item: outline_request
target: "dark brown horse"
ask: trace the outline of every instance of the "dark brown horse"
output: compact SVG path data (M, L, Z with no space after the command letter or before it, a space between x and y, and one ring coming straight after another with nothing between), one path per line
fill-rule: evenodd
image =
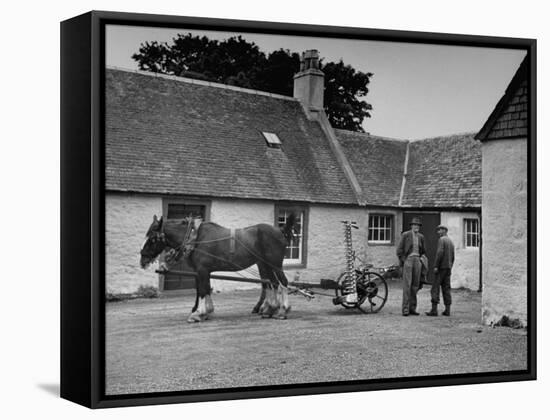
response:
M266 224L259 224L235 230L231 230L212 222L197 223L198 219L191 219L180 221L164 221L155 217L146 234L146 240L141 252L141 267L146 268L164 251L168 251L172 260L176 260L183 254L196 273L196 301L187 322L197 322L205 320L214 309L211 296L210 274L215 271L239 271L256 264L261 278L269 280L269 284L262 284L262 293L258 302L252 312L261 313L263 317L274 317L284 319L290 309L287 287L288 281L282 269L282 265L286 247L292 236L296 218L294 214L288 217L285 225L279 228Z

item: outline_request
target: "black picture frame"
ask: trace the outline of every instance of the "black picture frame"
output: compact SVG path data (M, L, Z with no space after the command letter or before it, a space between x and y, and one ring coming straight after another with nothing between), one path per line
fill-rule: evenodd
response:
M91 408L96 408L299 395L500 382L532 380L536 379L536 135L536 40L511 38L340 27L172 16L93 11L61 22L61 397ZM143 26L195 28L205 30L233 30L271 34L326 36L339 38L516 49L526 49L530 75L529 94L528 177L528 316L528 368L524 371L481 373L297 385L292 385L106 396L104 390L105 354L105 246L104 143L105 27L108 23Z

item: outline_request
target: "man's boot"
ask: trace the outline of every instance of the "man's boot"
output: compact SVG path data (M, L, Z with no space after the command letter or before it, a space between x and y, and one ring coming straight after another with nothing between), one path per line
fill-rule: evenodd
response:
M426 313L427 316L438 316L437 307L438 305L436 303L432 303L432 306L431 311L427 312Z
M445 305L445 309L442 313L442 315L446 316L450 316L450 305Z

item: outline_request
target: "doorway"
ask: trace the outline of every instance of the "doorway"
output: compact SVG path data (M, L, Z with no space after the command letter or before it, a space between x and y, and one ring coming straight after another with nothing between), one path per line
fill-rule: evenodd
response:
M209 212L210 206L208 202L203 202L191 200L173 199L165 199L163 205L163 215L166 220L176 221L180 221L188 217L200 217L205 221L209 220ZM195 278L191 276L187 276L168 272L160 282L160 291L171 291L195 288ZM183 257L170 269L176 271L194 271L185 260ZM161 261L164 259L161 256Z

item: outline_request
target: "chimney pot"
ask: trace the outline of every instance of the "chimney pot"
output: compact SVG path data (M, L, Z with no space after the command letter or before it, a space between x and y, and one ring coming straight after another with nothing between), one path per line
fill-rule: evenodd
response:
M300 100L307 109L319 111L323 109L324 85L324 74L319 68L319 50L308 50L302 53L300 60L300 71L294 77L294 97Z

